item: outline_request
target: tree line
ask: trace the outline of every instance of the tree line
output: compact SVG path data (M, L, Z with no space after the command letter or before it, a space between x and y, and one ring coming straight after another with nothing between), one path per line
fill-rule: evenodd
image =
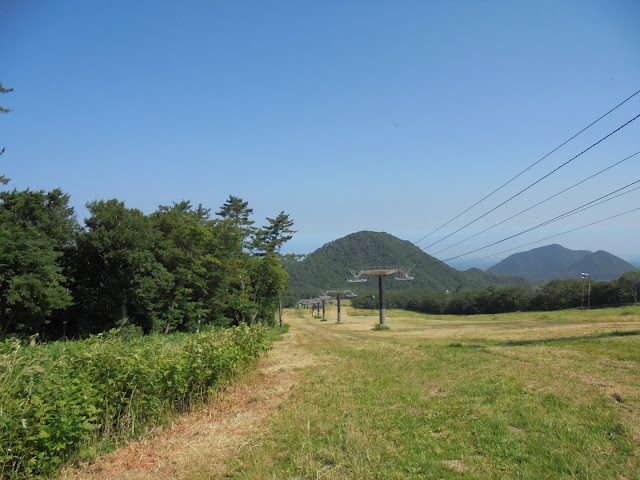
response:
M282 267L281 247L293 235L292 222L284 211L258 229L250 218L253 211L241 198L230 196L213 218L209 209L182 201L147 214L116 199L94 201L87 204L89 215L82 226L77 222L73 208L69 206L69 196L57 189L50 191L0 191L0 339L11 335L26 336L37 334L46 339L85 336L125 325L145 332L199 331L205 324L224 326L243 323L273 323L279 297L286 287L288 276Z
M638 302L638 296L640 289L640 271L629 271L617 279L610 281L601 281L589 282L585 280L571 279L563 280L557 279L535 288L529 288L516 286L503 288L491 287L479 290L466 290L459 288L453 291L440 292L418 291L388 291L385 296L386 308L399 308L422 313L470 315L479 314L493 314L520 311L546 311L586 307L616 306ZM352 306L356 308L377 308L377 300L374 295L361 295L352 299Z

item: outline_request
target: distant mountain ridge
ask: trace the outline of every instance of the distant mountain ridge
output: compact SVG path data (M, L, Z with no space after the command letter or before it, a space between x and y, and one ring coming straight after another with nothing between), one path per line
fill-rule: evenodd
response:
M318 295L320 291L336 289L372 289L377 288L376 278L371 278L368 283L353 284L346 280L351 276L349 270L372 266L400 265L404 267L413 267L410 272L415 280L400 282L390 278L386 283L386 289L419 289L435 291L453 290L459 287L466 288L484 288L491 285L502 286L528 286L532 284L527 278L490 273L477 269L471 269L464 272L456 270L443 262L423 252L412 243L383 232L360 231L328 243L299 261L287 261L284 266L289 274L289 290L292 295Z
M517 275L524 276L533 280L542 280L580 278L581 273L589 273L592 279L606 281L618 278L624 273L630 270L638 270L635 266L608 252L600 250L595 253L587 250L571 250L557 244L553 244L514 254L508 257L488 269L487 272L509 275Z

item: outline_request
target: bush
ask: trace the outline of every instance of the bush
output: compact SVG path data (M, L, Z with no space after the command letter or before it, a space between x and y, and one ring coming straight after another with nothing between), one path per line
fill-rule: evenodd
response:
M7 340L0 344L0 478L31 478L54 473L82 442L99 437L126 437L136 435L171 412L181 411L200 401L212 390L227 382L269 348L266 328L260 325L248 326L243 324L237 327L222 330L212 329L200 334L178 334L170 336L128 337L123 338L114 333L94 336L86 340L41 345L33 342L26 344L17 340Z

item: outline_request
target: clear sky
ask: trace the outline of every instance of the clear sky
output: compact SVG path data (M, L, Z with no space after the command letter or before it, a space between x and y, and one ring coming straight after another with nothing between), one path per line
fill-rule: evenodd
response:
M422 241L418 241L514 176L640 89L640 4L637 0L447 1L330 1L0 0L0 81L15 91L0 96L0 105L13 110L0 118L0 173L12 178L8 188L63 189L83 221L89 200L116 198L147 213L183 199L217 210L231 194L250 202L257 225L285 210L294 221L297 232L287 251L309 253L327 242L360 230L384 231L415 243L443 261L522 231L640 179L640 154L538 207L452 248L439 252L640 150L640 119L634 121L523 194L449 238L430 246L547 174L640 113L640 93L481 204ZM605 250L627 259L640 259L640 211L519 249L524 250L555 242L574 249ZM515 248L640 206L640 189L589 210L449 263L453 264ZM496 263L507 252L487 260Z

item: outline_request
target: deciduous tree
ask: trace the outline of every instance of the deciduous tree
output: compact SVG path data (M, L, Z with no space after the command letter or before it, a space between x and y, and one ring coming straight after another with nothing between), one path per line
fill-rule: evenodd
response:
M75 295L80 311L75 313L83 317L78 329L83 333L95 333L114 327L128 320L148 331L154 330L154 302L157 290L167 283L167 274L155 260L152 250L152 234L148 220L140 210L127 208L123 202L113 199L91 202L86 205L91 216L85 220L86 232L79 237L72 264L73 275L76 281Z
M56 189L50 192L38 191L13 191L0 193L0 280L0 337L12 332L27 335L39 332L43 326L49 322L51 313L55 310L67 308L72 302L60 261L65 249L72 244L77 225L72 208L68 206L69 196Z
M630 296L633 302L636 303L638 302L638 293L640 289L640 271L635 271L631 270L623 274L618 280L618 282L622 287Z

